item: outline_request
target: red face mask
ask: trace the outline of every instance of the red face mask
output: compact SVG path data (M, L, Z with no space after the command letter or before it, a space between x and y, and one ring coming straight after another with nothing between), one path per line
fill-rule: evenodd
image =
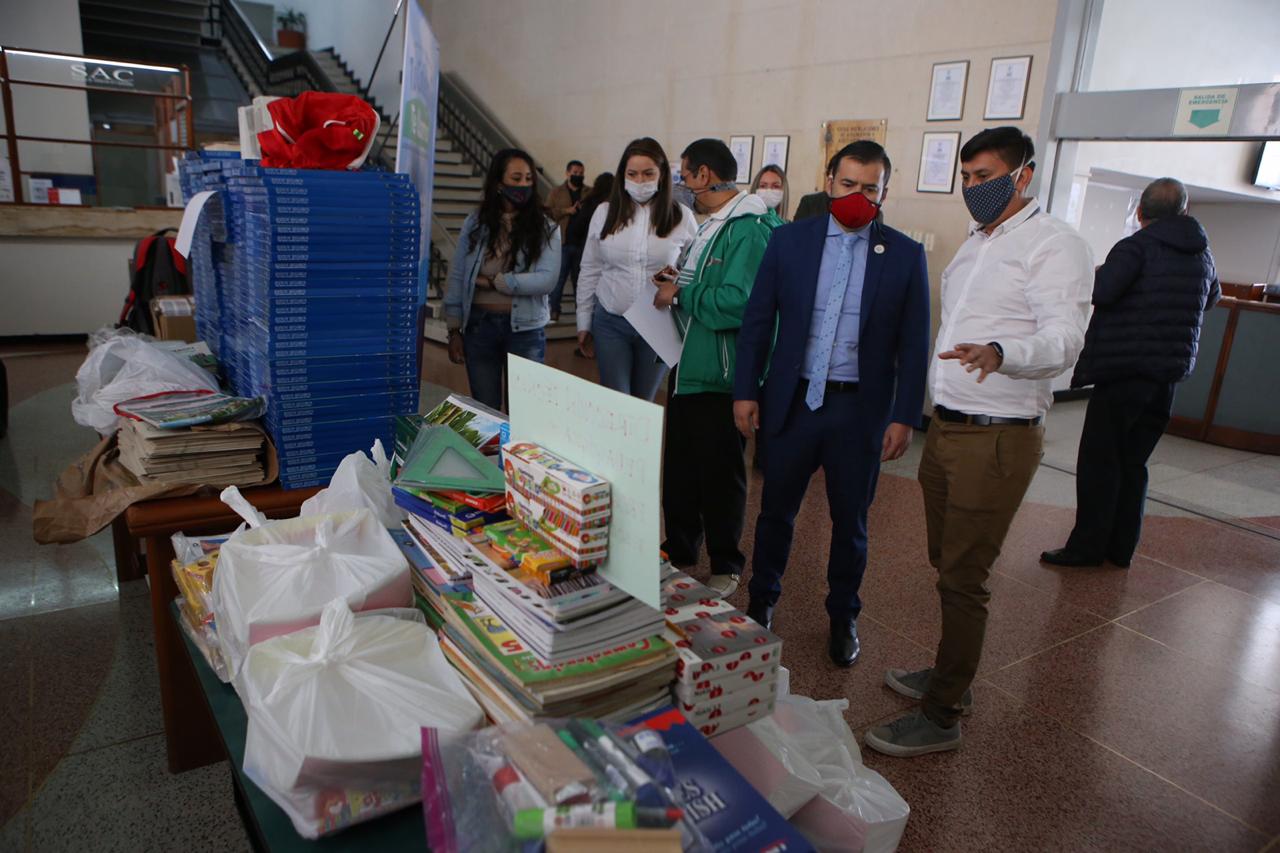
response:
M855 230L862 228L874 220L880 209L879 205L860 192L853 192L843 196L831 199L829 206L829 211L842 226Z

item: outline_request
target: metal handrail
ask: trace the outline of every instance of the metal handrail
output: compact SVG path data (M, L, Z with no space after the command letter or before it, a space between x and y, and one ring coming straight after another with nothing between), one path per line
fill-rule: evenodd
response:
M397 0L396 7L385 37L380 49L363 92L367 93L371 91L376 74L396 24L399 15L403 6L404 0Z
M504 148L517 148L528 151L511 132L490 114L457 76L451 72L441 72L440 80L439 114L442 122L463 150L481 170L487 169L495 153ZM554 187L542 172L535 169L535 181L540 195L545 199Z
M239 27L248 34L257 47L261 56L269 63L274 57L270 50L262 41L235 0L226 0L226 4L231 10Z

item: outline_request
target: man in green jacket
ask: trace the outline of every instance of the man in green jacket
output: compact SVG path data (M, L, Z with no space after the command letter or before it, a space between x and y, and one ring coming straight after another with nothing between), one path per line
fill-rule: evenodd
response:
M782 222L759 197L740 191L733 181L738 169L735 159L724 141L707 138L692 142L681 155L681 182L693 196L697 212L706 215L695 240L685 248L675 268L668 267L654 277L656 307L671 307L684 339L681 359L672 376L667 406L663 469L663 506L666 538L662 548L677 567L696 565L704 537L712 571L709 585L724 597L734 593L746 562L739 546L744 524L747 489L744 439L735 427L732 406L737 332L770 234Z

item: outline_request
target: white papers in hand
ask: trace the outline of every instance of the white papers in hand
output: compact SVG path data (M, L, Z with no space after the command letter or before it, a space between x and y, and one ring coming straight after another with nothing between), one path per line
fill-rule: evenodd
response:
M670 308L656 308L651 300L642 296L636 299L623 316L652 348L668 367L675 367L680 358L683 344Z

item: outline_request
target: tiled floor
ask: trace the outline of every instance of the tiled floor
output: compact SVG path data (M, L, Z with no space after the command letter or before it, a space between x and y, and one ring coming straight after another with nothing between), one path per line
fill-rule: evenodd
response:
M1140 553L1131 569L1062 570L1039 565L1039 550L1061 544L1073 521L1075 448L1084 402L1057 406L1050 419L1047 454L996 567L987 646L961 751L907 761L863 754L913 806L903 850L1280 850L1280 460L1166 437L1154 456L1152 498ZM68 409L81 348L54 347L33 356L0 349L10 373L11 429L0 445L0 723L9 736L0 741L0 850L244 850L224 764L173 777L166 773L145 581L116 586L107 535L73 546L39 547L30 542L30 503L49 494L56 473L95 440L70 421ZM829 527L824 489L815 481L806 499L775 629L784 637L793 691L821 698L849 698L848 722L859 733L910 705L881 684L885 668L928 666L938 637L936 593L925 558L920 494L914 478L921 440L906 458L886 467L871 516L871 561L864 587L863 660L847 671L826 661L822 602ZM442 386L465 387L464 373L430 348L426 376ZM590 377L595 368L561 342L550 348L550 363ZM760 479L753 476L749 523L758 508Z

